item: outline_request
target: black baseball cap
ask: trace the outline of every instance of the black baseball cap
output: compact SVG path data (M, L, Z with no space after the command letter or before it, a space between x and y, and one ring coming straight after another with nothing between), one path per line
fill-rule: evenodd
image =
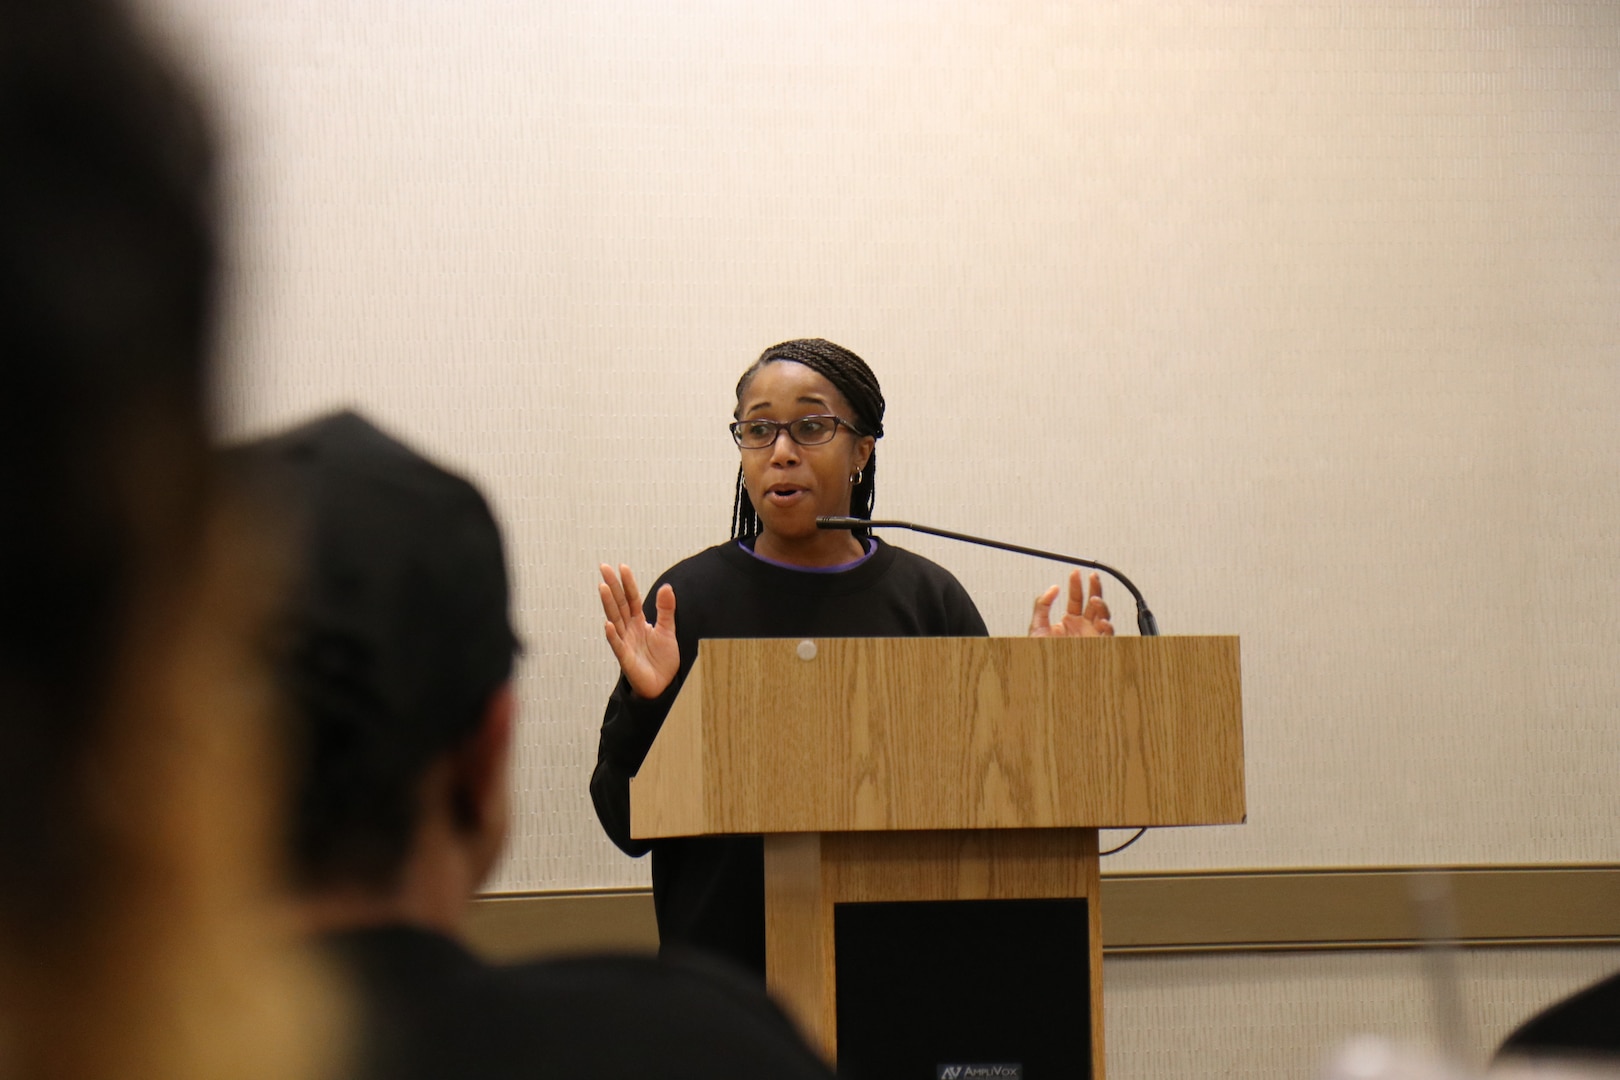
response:
M277 636L277 675L301 736L295 850L309 877L385 877L394 844L414 821L414 783L432 760L477 732L493 692L509 679L519 643L510 623L508 577L500 533L486 500L472 483L427 459L353 411L343 411L229 451L226 460L263 504L284 521L294 542L295 563Z

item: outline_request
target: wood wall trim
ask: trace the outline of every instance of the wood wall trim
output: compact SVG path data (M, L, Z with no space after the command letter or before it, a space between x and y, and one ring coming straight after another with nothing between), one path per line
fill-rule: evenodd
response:
M1104 948L1108 955L1201 952L1407 948L1421 942L1412 896L1414 887L1443 876L1450 883L1456 940L1466 946L1620 945L1620 865L1260 870L1103 875L1101 904ZM484 954L502 959L592 951L652 952L657 944L650 889L496 894L476 900L469 920L468 937Z
M1608 943L1620 940L1620 866L1542 867L1397 868L1104 876L1103 884L1104 947L1110 953L1175 951L1379 948L1411 947L1423 939L1413 895L1415 887L1449 881L1454 939L1465 945Z

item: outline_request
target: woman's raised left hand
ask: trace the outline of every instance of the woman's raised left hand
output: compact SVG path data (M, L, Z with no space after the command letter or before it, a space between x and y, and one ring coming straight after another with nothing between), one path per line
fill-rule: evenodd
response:
M1081 573L1077 568L1070 573L1067 605L1060 621L1052 623L1051 614L1061 588L1055 585L1046 590L1036 599L1029 631L1030 637L1059 636L1091 637L1102 636L1114 636L1115 631L1110 621L1110 611L1101 594L1100 575L1094 571L1089 578L1089 594L1082 588Z

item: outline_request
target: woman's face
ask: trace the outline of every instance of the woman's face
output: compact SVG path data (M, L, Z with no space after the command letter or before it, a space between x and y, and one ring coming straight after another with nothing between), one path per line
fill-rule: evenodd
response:
M830 443L801 447L782 430L771 447L740 450L745 487L766 532L788 541L807 539L817 533L815 519L819 516L841 516L849 514L853 474L864 468L872 453L874 438L856 435L841 424ZM826 378L805 365L790 361L773 361L758 370L747 385L738 406L737 419L766 419L783 422L809 415L830 414L855 424L855 415L842 394Z

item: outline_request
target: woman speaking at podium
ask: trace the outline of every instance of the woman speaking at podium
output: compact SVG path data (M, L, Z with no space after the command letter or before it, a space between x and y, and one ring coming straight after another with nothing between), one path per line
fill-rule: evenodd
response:
M605 633L622 670L605 712L590 793L608 837L632 857L651 852L654 899L662 949L712 952L765 975L763 840L756 836L635 840L630 836L629 780L638 770L697 655L698 641L709 638L984 636L987 628L968 593L945 568L859 530L819 530L817 516L872 517L878 439L883 436L884 400L877 379L859 355L823 339L800 339L769 347L740 377L731 432L740 454L730 541L709 548L669 568L657 581L645 606L630 567L602 566L599 590L606 618ZM1078 569L1071 574L1066 613L1053 625L1048 612L1060 589L1051 586L1036 602L1030 634L1112 635L1096 574L1085 597Z

